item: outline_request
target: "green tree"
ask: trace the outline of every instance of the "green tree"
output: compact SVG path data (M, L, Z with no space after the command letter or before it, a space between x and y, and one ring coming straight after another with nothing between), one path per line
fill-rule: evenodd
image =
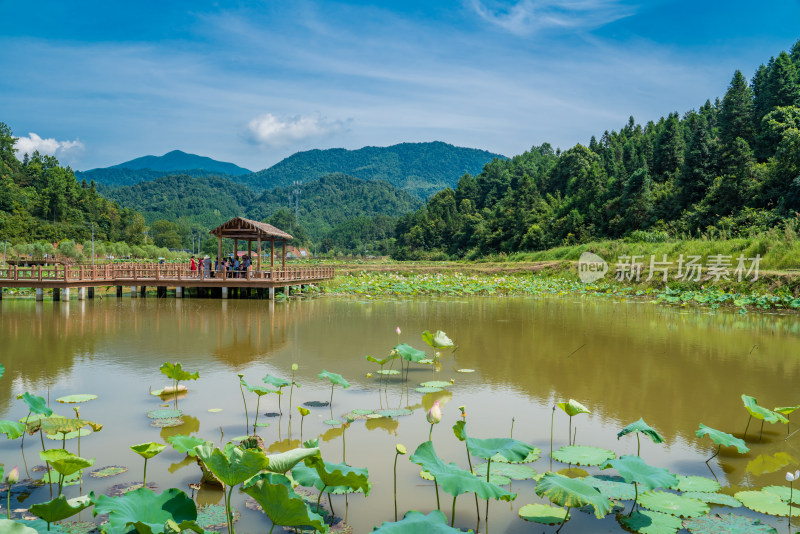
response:
M736 138L741 138L752 146L754 140L755 130L753 122L754 118L753 95L745 77L740 70L736 70L722 102L719 114L719 135L722 146L726 149L731 148Z

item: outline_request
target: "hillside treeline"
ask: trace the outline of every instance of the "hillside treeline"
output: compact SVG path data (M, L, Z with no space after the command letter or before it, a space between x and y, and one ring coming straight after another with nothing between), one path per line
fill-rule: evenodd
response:
M676 112L643 126L631 118L620 131L607 131L586 146L579 144L562 152L545 143L509 160L493 160L477 176L463 175L455 189L446 188L433 196L423 208L402 218L397 227L397 259L476 256L492 253L508 253L523 250L536 250L606 238L662 239L704 235L727 237L761 232L800 216L800 104L800 40L789 53L783 52L759 67L750 81L736 70L724 97L681 115Z
M16 140L7 124L0 122L0 240L13 241L41 241L55 242L67 238L74 240L89 239L94 229L95 241L124 241L130 244L140 244L144 238L145 222L143 217L134 210L120 207L117 203L104 199L97 191L93 183L78 181L70 168L61 166L56 158L36 152L20 161L16 158L14 146Z

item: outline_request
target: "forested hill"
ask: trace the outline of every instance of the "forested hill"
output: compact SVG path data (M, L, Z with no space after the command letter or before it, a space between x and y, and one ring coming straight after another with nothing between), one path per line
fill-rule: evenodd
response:
M258 190L289 186L296 180L306 182L333 173L341 173L367 180L384 180L421 198L426 198L446 187L454 187L459 177L465 173L478 173L486 163L502 156L482 150L458 147L441 142L404 143L387 147L366 147L356 150L337 149L313 150L297 153L269 168L249 175L238 177L236 180Z
M722 100L717 99L681 115L676 112L655 122L637 124L632 117L619 131L607 131L587 144L556 153L547 143L511 159L492 161L479 175L464 174L454 189L448 188L433 196L425 207L403 218L397 227L397 258L464 256L542 249L604 238L630 237L634 239L655 240L702 234L714 237L755 234L771 228L795 232L800 203L800 40L790 52L782 52L757 69L751 81L736 70Z
M180 174L199 177L218 176L236 176L249 174L253 172L232 163L218 161L207 157L186 153L178 150L174 150L161 156L145 156L106 168L100 168L76 173L79 178L110 186L130 185L143 181L150 180L170 174L176 175Z

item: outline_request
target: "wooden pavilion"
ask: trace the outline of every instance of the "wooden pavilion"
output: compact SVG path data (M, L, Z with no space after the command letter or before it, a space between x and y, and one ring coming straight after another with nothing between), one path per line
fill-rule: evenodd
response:
M270 270L274 269L275 247L277 241L281 246L281 269L285 271L286 242L294 239L291 235L269 224L240 217L236 217L208 232L218 237L218 258L222 258L222 238L234 239L234 258L238 252L239 241L247 241L248 254L252 254L252 246L255 241L257 248L257 257L256 270L261 271L262 242L270 241Z

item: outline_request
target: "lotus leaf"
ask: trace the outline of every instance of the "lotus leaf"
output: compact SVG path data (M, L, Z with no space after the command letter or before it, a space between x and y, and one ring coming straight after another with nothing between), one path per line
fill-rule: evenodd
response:
M651 491L639 495L639 502L640 505L651 510L685 518L698 516L707 514L709 510L709 506L705 503L697 499L688 498L683 496L672 493L661 491Z
M398 375L400 371L393 369L389 369L387 370L378 370L377 373L383 375L387 376L391 376Z
M386 409L384 410L377 410L375 413L384 417L395 417L412 415L414 413L408 409Z
M775 407L773 411L781 414L787 416L799 409L800 409L800 405L799 405L794 406L780 407Z
M341 494L356 493L363 490L357 489L347 485L339 486L328 486L324 484L316 469L302 465L296 465L291 472L292 479L301 486L312 487L321 492L335 494ZM321 510L319 513L323 513Z
M796 459L787 453L783 452L779 452L774 455L760 455L747 464L746 471L757 476L777 471L788 465L799 463Z
M177 418L184 414L182 411L177 409L167 409L159 408L161 409L152 410L147 413L147 417L153 419Z
M598 466L615 457L615 455L612 451L596 447L571 445L564 446L552 453L552 457L556 460L563 463L588 466Z
M742 399L745 407L751 416L772 424L780 422L783 423L788 423L788 419L781 414L768 409L757 404L757 400L753 397L746 395L742 395Z
M46 401L43 397L32 394L28 392L22 394L17 396L18 399L22 399L29 408L29 411L34 414L49 416L53 414L53 410L48 407Z
M50 466L63 476L67 476L94 464L94 459L86 459L69 452L63 449L48 449L50 450L40 452L39 454L43 461L49 462Z
M732 496L726 494L703 492L686 492L681 495L688 497L697 499L708 504L714 504L735 508L743 506L738 500Z
M554 525L563 523L570 519L569 513L563 508L540 504L529 504L522 507L519 511L519 516L524 520L546 525Z
M212 443L207 442L194 448L197 455L218 479L227 486L231 487L241 483L268 467L269 462L266 456L259 451L252 449L243 449L232 443L227 443L222 450L215 448Z
M265 384L269 384L276 388L280 388L285 387L291 385L291 382L274 376L270 374L266 374L262 379Z
M128 471L127 467L119 466L109 466L97 469L89 473L89 476L95 478L104 478L114 476Z
M491 464L491 475L501 475L508 478L516 480L526 480L531 479L536 475L536 471L532 468L528 466L519 464L499 463L493 461ZM485 477L488 463L474 466L473 472L477 475Z
M111 497L120 497L130 492L141 489L146 488L154 491L157 487L154 483L150 482L144 484L137 482L129 482L127 483L122 483L114 485L106 491L106 494Z
M526 458L520 461L509 461L506 457L499 453L495 455L491 458L492 462L506 463L513 464L519 464L530 463L534 462L539 459L541 451L538 447L533 447L533 449Z
M562 409L565 413L571 417L577 415L581 413L591 413L587 408L577 401L570 399L566 402L561 402L556 405Z
M641 433L647 436L655 443L661 443L664 441L662 436L657 431L651 427L641 418L639 420L626 426L617 435L618 439L627 434L632 433Z
M38 531L35 529L20 523L3 518L4 519L0 519L0 532L3 532L5 534L38 534ZM0 377L2 374L0 372Z
M221 530L227 526L226 508L223 505L209 504L197 508L197 517L196 522L202 529L211 530ZM241 517L241 513L235 509L231 509L232 517L233 522L237 522Z
M302 416L306 416L310 414L310 410L301 406L297 406L298 411L301 415Z
M398 355L396 353L392 353L385 358L381 359L375 357L370 355L366 355L366 360L371 362L376 363L382 366L385 365L393 360L398 358Z
M671 487L678 484L678 479L666 469L650 466L638 456L628 455L615 460L608 461L604 468L613 468L617 470L624 480L631 483L637 483L650 490L661 487Z
M68 518L93 505L95 496L93 492L87 495L67 500L65 496L61 495L47 502L32 505L28 511L48 523L53 523Z
M369 493L370 487L368 480L369 476L367 468L357 468L349 466L344 463L340 464L325 462L318 454L304 459L305 466L315 468L323 484L327 486L347 486L357 490L362 490L366 497Z
M585 477L584 481L597 489L608 498L614 500L634 500L636 497L636 490L632 484L621 477L615 476L599 475Z
M329 419L322 422L325 424L331 426L338 426L344 423L341 421L334 419Z
M302 404L305 406L312 407L327 407L330 403L326 401L308 401Z
M463 369L458 369L457 372L462 373L472 373L476 371L473 369L465 368Z
M373 410L365 409L355 409L350 412L356 415L368 415L374 413L374 411Z
M195 503L183 492L175 487L167 490L158 495L145 487L127 492L124 496L113 498L102 495L98 497L92 515L108 514L109 522L113 532L128 532L131 525L141 534L159 534L165 532L165 524L169 519L182 526L186 522L191 522L197 520L197 512Z
M129 448L145 459L149 459L157 455L165 449L166 445L158 443L152 442L143 443L131 446Z
M796 492L792 491L788 487L784 486L776 486L772 485L761 488L761 491L775 494L779 496L783 502L789 503L791 498L791 504L800 505L800 495L795 495L795 493L800 493L800 491Z
M403 520L396 522L385 522L381 525L374 528L373 533L386 534L417 534L421 532L428 534L462 534L461 530L449 526L443 513L439 510L435 510L426 515L417 511L410 511L405 514Z
M429 471L421 470L419 474L422 479L430 481L434 481L435 477L428 472Z
M19 437L24 433L26 429L26 425L18 422L5 420L0 420L0 433L5 434L8 439L15 439Z
M74 394L72 395L64 396L56 399L57 402L64 403L81 403L90 401L98 398L98 396L93 394Z
M75 431L65 433L59 432L52 434L47 434L46 437L48 439L60 441L73 439L79 437L85 437L93 433L89 428L82 428L82 429Z
M177 417L173 418L171 417L169 418L165 418L155 419L151 420L150 425L151 427L160 428L170 428L182 426L185 422L183 418Z
M19 422L27 425L48 417L50 417L44 414L30 414L25 417L19 419ZM36 430L39 429L37 425Z
M426 358L425 352L416 349L405 343L401 344L397 345L394 349L400 356L407 361L417 363Z
M729 434L706 426L700 423L696 435L701 438L707 435L714 443L723 446L732 446L736 448L738 452L742 454L746 453L750 450L746 445L744 441Z
M332 385L339 385L345 389L350 387L350 383L339 374L324 370L317 376L321 380L328 379Z
M428 358L425 358L416 363L427 365L433 365L435 362L435 360Z
M721 515L709 515L683 520L683 526L693 534L722 534L726 533L735 534L777 534L777 530L770 526L764 524L759 521L733 514Z
M682 528L682 521L676 517L671 515L655 511L645 510L638 510L627 516L620 515L618 518L619 523L626 529L643 534L671 534L676 532Z
M595 516L600 520L611 511L612 503L598 490L582 480L568 478L558 474L546 473L536 485L535 490L537 495L548 498L552 503L569 508L579 508L590 504L594 509Z
M791 507L780 498L778 494L762 491L740 491L733 496L742 503L746 507L757 512L777 516L788 516L790 512L792 516L797 516L800 512L800 508L796 507Z
M196 380L199 378L199 372L191 373L182 369L182 364L179 362L174 363L166 362L160 367L160 372L169 378L177 381Z
M435 381L429 381L419 384L423 387L444 388L452 386L452 382L433 380Z
M510 461L520 462L526 459L535 448L521 441L509 438L498 438L480 439L467 437L466 440L469 452L473 455L487 460L498 454L502 455Z
M266 479L261 479L245 488L243 491L258 502L264 512L274 524L282 526L307 526L313 528L322 533L327 532L327 527L322 516L311 511L305 501L289 487L284 484L276 483L271 483Z
M432 393L436 393L442 391L442 388L434 387L418 387L414 389L414 390L419 393L425 394Z
M681 492L716 492L720 490L720 484L716 481L706 477L698 476L689 476L677 475L678 484L670 487Z
M183 435L178 434L167 438L167 440L177 452L186 454L191 457L196 457L195 447L206 442L206 440L195 436Z
M254 393L260 397L272 393L281 394L280 390L274 390L263 386L257 385L251 385L242 379L242 383L245 385L246 389L252 393Z
M79 471L63 477L55 470L44 474L41 480L41 484L58 484L59 482L64 486L69 486L79 484L82 478L82 473Z
M445 333L441 331L437 331L433 334L427 330L422 333L422 338L427 344L433 348L446 348L453 347L453 342Z
M292 469L295 465L309 457L321 454L319 448L314 447L312 448L298 448L278 454L269 455L268 458L269 463L266 469L274 473L284 474Z

